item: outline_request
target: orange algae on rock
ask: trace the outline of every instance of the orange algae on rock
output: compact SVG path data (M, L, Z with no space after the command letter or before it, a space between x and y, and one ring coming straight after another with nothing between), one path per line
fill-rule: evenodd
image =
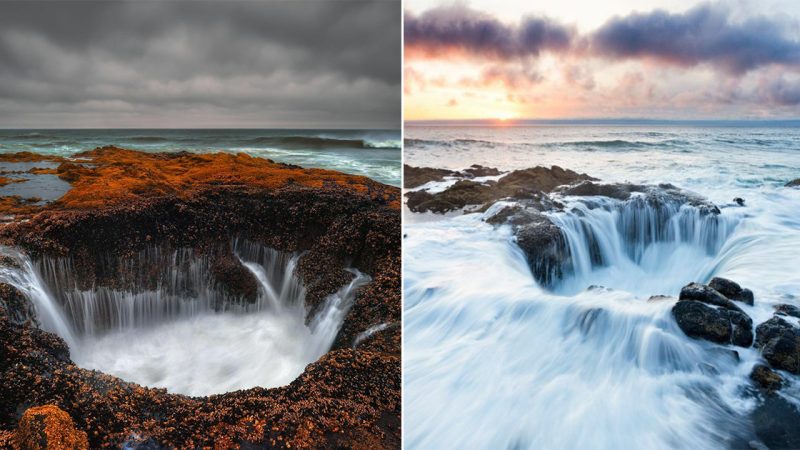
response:
M88 442L86 433L76 429L72 419L66 412L54 405L45 405L29 408L23 415L13 439L13 448L23 450L83 450L88 449Z

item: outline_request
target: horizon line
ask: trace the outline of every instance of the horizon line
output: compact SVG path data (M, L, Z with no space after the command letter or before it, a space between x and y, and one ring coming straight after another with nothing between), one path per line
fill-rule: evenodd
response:
M800 118L772 119L668 119L646 118L570 118L548 119L513 119L478 118L474 119L410 119L404 121L404 126L467 125L518 126L523 125L657 125L661 124L666 125L744 125L749 124L772 125L787 125L800 126Z

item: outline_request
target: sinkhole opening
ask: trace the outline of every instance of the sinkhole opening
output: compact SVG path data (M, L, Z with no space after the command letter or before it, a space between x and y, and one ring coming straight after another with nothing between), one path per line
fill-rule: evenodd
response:
M255 291L249 299L218 282L218 259L189 249L168 250L152 247L123 262L115 287L103 286L80 287L72 260L68 258L44 258L33 261L18 253L21 268L2 277L32 299L41 328L57 333L68 343L72 360L82 368L98 370L144 386L164 388L171 392L195 396L209 395L258 386L270 388L286 385L302 373L305 367L329 351L359 288L370 281L369 276L352 269L352 280L314 309L313 317L308 317L305 288L295 269L301 255L280 252L249 241L235 240L231 243L231 255L240 264L232 282L254 281Z
M561 231L553 246L553 255L543 263L539 261L534 264L534 275L539 282L554 293L571 296L592 287L604 287L647 296L655 294L677 295L682 287L693 281L705 281L714 276L720 264L721 255L738 222L738 217L724 214L714 206L707 203L689 203L640 195L636 195L625 201L606 198L583 199L571 202L565 211L551 214L549 218Z

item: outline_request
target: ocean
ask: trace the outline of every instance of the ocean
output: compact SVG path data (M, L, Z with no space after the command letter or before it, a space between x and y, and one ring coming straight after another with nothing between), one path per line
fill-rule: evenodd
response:
M129 149L152 152L186 151L195 152L242 152L255 156L305 167L329 169L368 177L386 184L400 186L400 130L313 130L269 129L264 130L248 129L133 129L37 130L0 130L0 152L14 152L25 151L62 156L68 156L105 145L113 145Z
M762 360L757 349L736 347L738 361L722 346L686 337L670 313L681 287L693 281L707 282L716 275L732 279L755 293L755 305L740 305L757 326L772 317L774 304L785 303L800 306L800 272L796 263L800 248L800 190L783 186L800 175L800 129L785 127L612 126L559 125L514 127L438 126L405 128L405 164L462 170L474 163L506 170L555 165L586 173L607 182L668 183L704 196L720 207L719 221L708 231L689 207L673 223L675 235L656 242L638 242L621 227L626 217L615 199L596 200L600 207L588 207L581 199L564 197L565 211L549 214L565 231L572 254L579 260L574 272L547 289L536 282L508 225L492 226L483 221L496 207L484 213L414 213L404 208L404 442L407 449L470 448L718 449L756 442L753 415L761 403L752 391L749 373ZM800 378L781 372L790 382L779 395L800 408ZM585 230L597 235L605 265L591 264ZM417 187L443 190L453 179ZM673 296L666 300L648 301L651 295ZM745 200L743 208L733 201L736 196Z

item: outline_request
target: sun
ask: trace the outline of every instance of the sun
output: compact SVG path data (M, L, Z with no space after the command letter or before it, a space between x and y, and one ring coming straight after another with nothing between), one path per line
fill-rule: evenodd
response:
M494 118L497 120L502 122L507 121L514 118L514 114L506 111L502 111L504 112L498 112L494 114Z

